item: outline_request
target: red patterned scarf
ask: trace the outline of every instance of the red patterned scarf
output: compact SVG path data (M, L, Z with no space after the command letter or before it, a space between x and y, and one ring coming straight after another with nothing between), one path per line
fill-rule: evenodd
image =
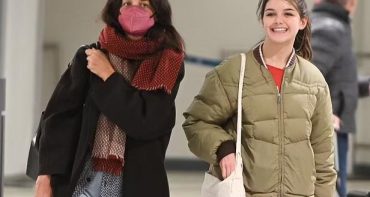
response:
M108 56L115 70L124 76L126 80L131 81L131 85L141 90L152 90L163 89L166 93L170 94L172 89L175 84L181 65L183 62L184 54L170 49L161 50L161 42L145 41L141 40L135 41L126 39L116 34L113 28L105 27L101 33L99 40L102 48L108 51ZM93 166L96 171L101 171L110 173L116 175L121 175L124 164L124 156L126 139L126 135L124 131L116 125L108 120L102 113L98 120L92 156ZM130 71L129 65L127 60L137 60L142 62L134 75Z
M102 48L108 50L108 52L125 59L138 60L143 60L131 83L135 87L141 90L149 90L164 89L169 95L174 86L180 69L184 59L184 52L177 52L171 49L162 49L161 41L134 40L130 40L116 34L114 29L110 27L105 27L101 33L99 39Z

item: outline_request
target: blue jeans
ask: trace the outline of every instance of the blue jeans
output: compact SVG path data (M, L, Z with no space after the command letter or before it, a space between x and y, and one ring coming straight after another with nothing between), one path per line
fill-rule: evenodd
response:
M102 183L103 173L98 171L91 181L87 187L84 191L79 197L99 197L100 195L100 190Z
M347 195L347 164L348 144L348 133L343 133L337 132L338 154L339 165L338 180L339 180L337 183L337 190L338 192L340 197L346 197Z

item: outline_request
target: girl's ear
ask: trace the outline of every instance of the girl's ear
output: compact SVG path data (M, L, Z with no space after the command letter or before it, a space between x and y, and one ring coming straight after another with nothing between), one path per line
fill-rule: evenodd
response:
M308 19L309 18L305 17L301 19L300 26L300 30L302 30L306 27L308 20Z

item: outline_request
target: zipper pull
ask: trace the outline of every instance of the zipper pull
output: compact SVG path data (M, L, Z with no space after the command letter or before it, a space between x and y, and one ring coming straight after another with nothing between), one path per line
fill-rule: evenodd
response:
M276 86L278 94L277 95L277 103L280 104L281 100L281 94L278 87Z

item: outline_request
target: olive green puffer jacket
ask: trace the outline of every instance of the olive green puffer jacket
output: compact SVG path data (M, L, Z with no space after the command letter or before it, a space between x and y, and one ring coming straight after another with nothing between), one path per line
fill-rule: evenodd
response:
M304 59L296 55L290 60L289 65L285 70L281 91L279 92L270 72L265 68L256 49L247 53L247 62L243 87L242 114L242 150L244 183L248 197L295 197L299 196L332 197L334 193L336 174L334 167L332 110L329 90L324 78L316 67ZM221 177L220 170L217 160L216 152L222 143L236 138L236 124L237 98L240 64L240 56L238 55L226 60L206 75L205 81L202 88L184 115L186 119L183 125L188 141L189 148L195 155L211 164L210 171L216 176Z

